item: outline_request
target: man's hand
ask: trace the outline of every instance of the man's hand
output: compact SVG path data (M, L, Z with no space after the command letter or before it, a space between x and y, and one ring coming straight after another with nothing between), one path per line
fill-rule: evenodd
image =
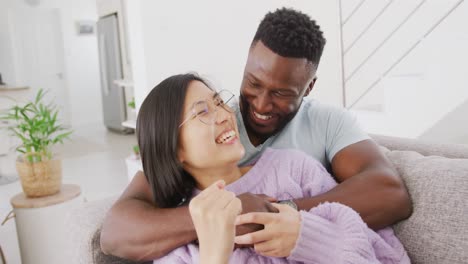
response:
M241 200L242 206L242 214L253 212L279 212L271 203L276 202L276 198L271 197L261 194L244 193L237 196ZM241 235L257 231L263 229L263 225L251 223L248 223L243 225L238 225L236 229L236 235Z
M299 236L301 219L299 212L287 205L279 204L273 204L279 211L279 213L249 213L237 216L236 225L250 224L252 223L264 225L265 229L255 232L235 237L235 243L240 245L249 244L254 244L254 248L257 253L264 256L277 257L288 257L295 246Z

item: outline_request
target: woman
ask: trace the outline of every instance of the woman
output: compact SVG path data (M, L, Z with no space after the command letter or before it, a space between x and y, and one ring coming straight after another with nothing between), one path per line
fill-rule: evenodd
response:
M264 263L409 263L409 259L401 244L389 228L382 230L377 233L368 228L357 213L350 208L336 203L325 203L309 211L297 211L285 205L275 205L291 224L287 228L293 231L292 243L285 247L291 249L281 258L265 257L278 248L263 242L252 248L240 248L233 250L234 241L242 243L242 237L235 238L235 226L244 222L243 218L237 218L241 211L241 204L236 195L246 192L262 193L280 200L293 199L320 194L337 185L321 164L302 152L291 150L266 150L253 166L239 168L237 164L244 154L244 149L239 140L234 110L227 105L234 96L225 90L217 93L210 88L205 81L193 74L171 76L159 84L148 94L140 109L137 124L137 133L145 174L152 189L155 203L160 207L175 207L188 203L193 222L198 236L199 246L194 243L179 248L154 263Z

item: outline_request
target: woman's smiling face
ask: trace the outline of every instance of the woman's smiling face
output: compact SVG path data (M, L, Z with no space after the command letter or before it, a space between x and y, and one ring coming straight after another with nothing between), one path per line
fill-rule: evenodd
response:
M188 88L185 100L182 120L183 120L180 130L179 145L178 156L184 167L189 172L195 170L206 169L235 164L243 157L245 151L240 141L235 115L229 107L223 105L216 93L201 82L197 81L192 81Z

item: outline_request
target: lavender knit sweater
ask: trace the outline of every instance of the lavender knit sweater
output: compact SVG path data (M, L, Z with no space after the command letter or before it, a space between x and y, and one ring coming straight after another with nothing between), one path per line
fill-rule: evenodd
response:
M376 232L369 229L358 214L349 207L336 203L324 203L308 211L301 211L301 222L300 233L295 247L288 258L280 258L266 257L259 255L251 248L235 249L230 259L230 263L350 263L362 264L369 263L411 263L402 245L395 236L391 228L386 228ZM258 194L262 193L276 198L280 200L315 196L333 188L337 184L322 165L309 156L297 150L279 150L267 149L248 173L235 182L225 188L237 194L249 192ZM188 244L173 251L164 257L154 261L154 263L199 263L198 245Z

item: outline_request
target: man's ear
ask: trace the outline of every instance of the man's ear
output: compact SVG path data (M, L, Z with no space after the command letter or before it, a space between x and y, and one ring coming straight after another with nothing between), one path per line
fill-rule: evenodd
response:
M312 81L310 83L305 92L304 97L309 95L309 94L312 90L314 86L317 79L317 77L314 77Z

